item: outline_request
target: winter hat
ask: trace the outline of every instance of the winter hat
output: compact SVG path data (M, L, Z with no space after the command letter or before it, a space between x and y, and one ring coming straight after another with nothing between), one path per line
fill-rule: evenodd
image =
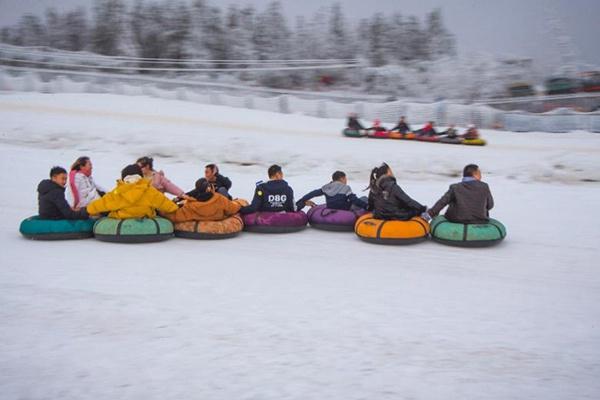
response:
M140 166L136 164L132 164L127 166L121 171L121 178L124 180L126 176L135 175L139 175L141 179L143 173Z

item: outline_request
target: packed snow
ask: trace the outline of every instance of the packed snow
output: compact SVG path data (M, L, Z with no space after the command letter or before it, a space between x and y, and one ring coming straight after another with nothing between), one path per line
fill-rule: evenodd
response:
M113 95L2 93L0 97L0 163L3 194L0 198L0 271L0 399L407 399L596 399L600 397L600 275L599 271L600 135L586 132L563 134L482 131L489 146L474 147L400 141L344 138L340 133L345 121L196 104L179 101ZM154 155L155 166L181 187L191 188L207 162L218 162L222 172L233 180L233 196L249 199L256 181L265 179L267 166L279 162L297 197L328 182L334 169L346 170L355 193L365 194L369 170L383 161L390 163L404 189L419 202L432 206L467 163L479 163L497 201L491 215L506 224L509 237L499 246L486 249L459 249L428 242L406 247L380 246L360 242L353 233L330 233L311 229L288 235L243 234L235 239L208 242L179 239L149 245L117 245L96 241L32 242L18 235L19 221L37 212L36 186L54 164L68 167L80 154L92 157L95 181L106 188L113 184L123 166L143 155Z

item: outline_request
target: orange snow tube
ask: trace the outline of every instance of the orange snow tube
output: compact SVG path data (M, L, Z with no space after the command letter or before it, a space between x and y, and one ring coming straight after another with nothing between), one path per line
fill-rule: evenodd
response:
M241 216L237 214L220 221L189 221L177 223L174 224L175 234L176 237L182 238L206 240L215 239L223 239L235 237L241 232L244 226Z
M427 239L429 232L429 224L423 219L419 217L414 217L410 220L406 221L392 220L383 220L374 218L372 213L368 213L358 219L355 225L355 232L360 239L371 243L397 245L418 243Z

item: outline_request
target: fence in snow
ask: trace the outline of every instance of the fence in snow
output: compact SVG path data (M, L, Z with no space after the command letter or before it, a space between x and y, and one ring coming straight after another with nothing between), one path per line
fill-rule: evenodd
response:
M586 130L600 133L600 112L590 113L578 113L564 108L541 114L513 111L505 112L483 104L458 104L446 101L431 103L421 103L409 101L378 102L376 97L361 99L358 95L348 96L316 93L280 91L269 89L186 81L173 79L118 75L98 73L82 73L78 71L49 71L18 67L0 66L0 90L51 93L109 93L131 95L141 95L161 98L183 100L201 103L285 113L301 114L321 118L345 118L349 112L355 112L366 121L378 119L387 124L394 124L401 115L405 115L410 123L417 126L431 120L442 126L453 124L465 126L471 123L484 128L502 128L512 131L522 132L531 131L564 132L575 130Z

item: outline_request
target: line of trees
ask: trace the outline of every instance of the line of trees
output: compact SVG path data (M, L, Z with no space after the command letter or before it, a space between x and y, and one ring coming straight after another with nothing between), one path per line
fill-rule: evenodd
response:
M16 25L0 30L0 40L5 43L26 46L46 46L73 51L89 51L106 55L120 55L150 58L233 60L264 60L350 58L364 59L369 66L407 65L422 61L434 61L443 57L455 55L455 39L444 26L441 10L436 9L427 14L423 21L415 17L397 13L387 16L379 13L357 22L349 22L344 15L342 4L337 3L319 10L309 17L301 16L296 19L292 28L286 19L280 1L274 1L261 11L250 5L242 7L232 5L225 9L210 4L205 0L182 1L162 0L147 1L137 0L129 8L123 0L95 0L91 17L81 8L61 13L51 8L47 10L44 17L24 15ZM296 71L270 75L271 85L278 86L292 78L301 78ZM345 72L340 71L338 80L343 80ZM216 67L227 68L224 64L214 63Z

